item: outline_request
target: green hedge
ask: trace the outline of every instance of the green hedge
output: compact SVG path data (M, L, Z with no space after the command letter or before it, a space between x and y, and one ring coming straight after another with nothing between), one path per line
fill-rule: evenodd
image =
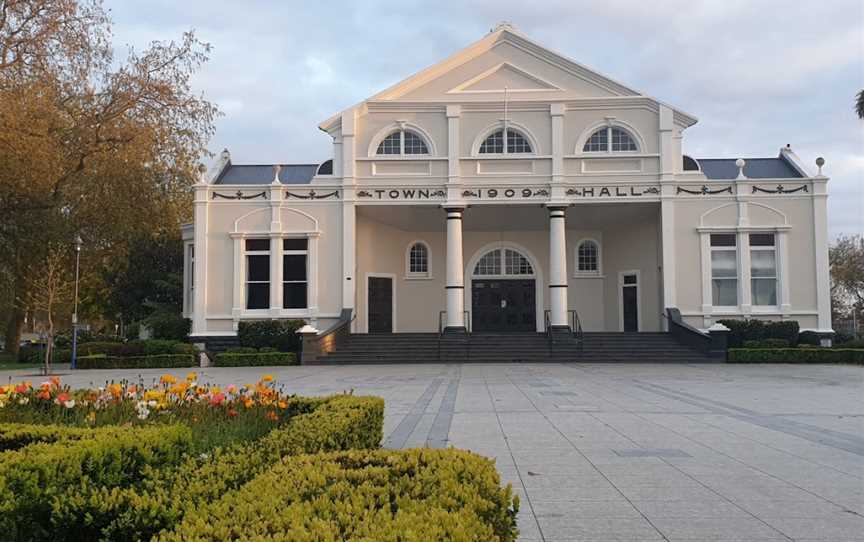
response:
M40 425L20 423L1 423L0 428L0 451L16 450L28 445L38 443L50 443L69 440L77 440L96 437L105 434L109 430L116 432L117 428L102 428L96 429L82 428L54 425Z
M57 534L51 520L53 503L61 496L72 494L94 486L119 488L135 483L146 466L168 465L179 462L190 448L192 441L189 429L184 426L161 426L108 432L103 437L27 445L22 449L0 453L0 530L5 540L57 540Z
M217 353L213 365L219 367L260 366L273 366L300 365L296 354L292 352L254 352L250 353L230 352Z
M261 439L215 450L209 455L191 457L175 467L149 470L145 480L136 488L114 489L107 487L89 487L84 491L71 491L56 501L51 520L56 540L149 540L164 529L171 529L183 519L184 514L202 505L219 499L229 491L235 490L288 455L329 451L376 448L382 439L384 403L381 398L345 396L317 399L296 399L297 407L308 412L296 416L287 424L272 431Z
M78 345L78 356L103 355L125 357L170 354L193 354L197 352L192 344L173 340L162 340L152 339L150 340L135 340L124 343L114 342L99 342L83 343Z
M734 363L827 363L864 364L864 349L822 348L794 348L742 349L734 348L728 350L727 361Z
M302 320L264 320L262 321L248 321L239 323L237 338L241 346L259 349L265 347L274 348L279 351L286 352L298 352L300 348L300 338L295 331L307 323Z
M162 354L160 355L136 356L126 356L128 357L99 355L79 357L77 363L77 369L109 369L132 368L162 368L195 367L200 366L194 354Z
M509 486L501 489L499 476L492 461L465 451L420 449L404 451L357 451L287 458L237 491L228 494L213 504L190 511L176 529L157 538L158 542L219 542L231 540L350 540L400 541L451 540L486 542L516 540L516 519L519 503Z
M767 321L755 319L724 319L717 321L730 329L728 344L730 348L739 348L743 346L745 341L762 341L768 339L782 339L787 341L789 345L797 345L799 333L799 325L797 321Z
M765 339L763 340L748 340L744 341L743 347L747 349L770 348L790 348L790 343L785 339Z

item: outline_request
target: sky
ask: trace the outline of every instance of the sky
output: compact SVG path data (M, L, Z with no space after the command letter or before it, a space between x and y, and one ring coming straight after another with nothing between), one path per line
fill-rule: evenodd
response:
M316 163L331 157L331 139L316 127L321 121L480 39L500 21L506 21L537 42L629 86L698 117L699 122L684 133L684 152L698 158L774 157L787 142L813 171L816 157L825 157L824 173L829 176L829 227L832 236L864 232L864 123L853 113L854 95L864 87L864 2L857 0L798 1L794 0L666 0L662 2L569 0L412 1L356 1L104 0L113 20L113 37L118 56L129 47L144 48L150 41L175 39L190 28L212 47L210 59L193 81L194 88L222 110L210 148L214 153L228 147L235 163Z

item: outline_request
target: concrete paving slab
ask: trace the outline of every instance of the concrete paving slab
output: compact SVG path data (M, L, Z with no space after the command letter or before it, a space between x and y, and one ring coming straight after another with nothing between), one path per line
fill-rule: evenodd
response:
M251 382L271 373L289 394L318 395L350 391L385 398L384 444L392 447L455 446L493 457L503 479L523 498L518 522L525 542L594 541L824 541L861 541L864 528L864 368L846 366L752 365L596 364L386 365L200 369L199 380L221 385ZM96 386L111 380L155 381L165 372L184 377L188 370L70 371L61 367L64 381L76 387ZM5 378L41 381L29 371L6 371Z

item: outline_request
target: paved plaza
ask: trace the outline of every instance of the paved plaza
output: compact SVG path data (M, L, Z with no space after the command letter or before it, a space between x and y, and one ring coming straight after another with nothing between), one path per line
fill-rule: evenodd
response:
M522 498L519 525L524 541L818 541L847 542L864 540L864 369L852 366L567 364L451 365L408 365L218 369L199 369L203 380L221 384L253 381L267 372L293 393L315 395L349 390L386 399L385 446L396 448L427 446L465 448L495 459L500 473ZM155 379L166 370L83 371L62 377L74 386L100 385L109 378ZM10 372L16 380L24 372Z

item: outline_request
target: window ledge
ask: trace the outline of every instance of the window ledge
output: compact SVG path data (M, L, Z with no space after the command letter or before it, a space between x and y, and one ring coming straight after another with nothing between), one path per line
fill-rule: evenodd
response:
M434 277L430 275L406 275L405 277L404 275L404 280L418 281L429 280L433 280Z
M580 278L578 279L586 278L601 279L605 279L607 275L599 273L582 272L578 272L573 274L573 278Z

